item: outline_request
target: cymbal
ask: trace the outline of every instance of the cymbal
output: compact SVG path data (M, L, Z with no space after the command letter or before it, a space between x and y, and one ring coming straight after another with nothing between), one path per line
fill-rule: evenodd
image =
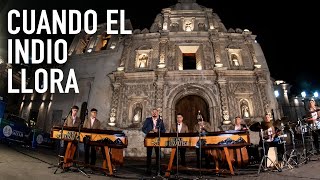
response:
M264 125L263 126L261 122L257 122L253 124L249 127L250 130L255 132L259 132L262 130L260 129L265 130L266 130L270 127L268 127Z

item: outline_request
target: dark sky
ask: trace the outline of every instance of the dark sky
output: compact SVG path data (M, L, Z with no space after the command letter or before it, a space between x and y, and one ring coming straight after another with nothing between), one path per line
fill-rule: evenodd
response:
M317 17L319 17L315 2L308 1L308 5L299 1L287 3L279 4L279 1L271 0L246 0L238 1L216 0L197 0L198 4L211 8L219 15L227 29L232 28L250 29L257 36L257 40L260 44L264 52L271 74L274 79L281 79L293 85L292 90L293 93L299 93L303 90L311 91L316 90L320 90L319 76L320 68L318 64L319 56L318 44L319 40L318 29L315 28L315 23L319 21ZM88 1L62 1L56 0L46 1L40 0L19 1L9 1L13 4L9 8L24 9L44 9L48 10L53 9L76 9L82 11L92 9L97 12L99 23L106 22L106 10L113 9L124 9L126 13L126 18L130 19L134 29L138 28L140 29L147 28L149 29L155 17L162 9L175 4L177 0L161 0L135 1L129 2L137 5L135 7L128 3L128 0ZM63 35L58 37L66 39L70 42L74 36ZM43 36L40 38L53 38L53 36ZM27 37L32 39L32 36Z

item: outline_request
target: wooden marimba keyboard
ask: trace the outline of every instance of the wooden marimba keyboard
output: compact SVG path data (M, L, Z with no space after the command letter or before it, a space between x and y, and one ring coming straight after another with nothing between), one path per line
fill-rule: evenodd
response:
M76 148L76 144L72 142L87 143L94 146L100 146L104 148L105 155L106 159L104 159L102 167L103 169L107 169L107 165L110 175L114 174L113 173L113 169L111 163L110 155L109 151L111 148L112 159L112 163L123 165L123 148L126 148L128 144L128 140L125 134L121 131L106 130L94 129L80 128L80 132L78 127L58 127L56 126L51 129L51 139L61 139L68 142L64 158L64 162L63 167L64 168L70 167L71 165L70 161L72 161L75 153Z
M231 161L235 161L234 154L236 154L238 164L244 163L248 163L249 159L247 151L246 146L250 145L249 131L236 131L232 130L230 131L210 132L199 136L199 133L179 133L177 138L177 133L160 133L160 142L159 139L159 133L150 133L146 135L144 142L145 147L159 147L159 142L161 147L166 148L172 148L171 155L166 174L167 177L170 176L170 173L177 146L179 147L194 148L199 148L201 142L201 148L205 149L206 153L211 154L215 163L216 167L216 171L219 171L219 163L218 161L219 157L219 153L224 156L229 166L230 173L234 175L233 165ZM224 151L220 151L221 148Z

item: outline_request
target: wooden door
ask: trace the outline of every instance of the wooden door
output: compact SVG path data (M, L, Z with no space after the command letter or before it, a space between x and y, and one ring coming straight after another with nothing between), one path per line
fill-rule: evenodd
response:
M197 118L198 110L200 110L200 112L203 117L204 121L210 122L209 121L209 110L208 105L205 100L198 96L194 95L190 95L184 97L177 102L175 107L176 113L176 114L180 113L182 114L184 118L183 122L188 126L190 132L193 132L194 126L197 122Z

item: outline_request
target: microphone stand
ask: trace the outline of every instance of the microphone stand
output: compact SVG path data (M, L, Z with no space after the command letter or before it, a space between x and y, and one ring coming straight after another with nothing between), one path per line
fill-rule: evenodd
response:
M176 166L177 170L176 179L179 179L179 175L178 164L179 166L178 161L179 156L178 141L178 136L179 138L178 133L179 133L178 130L178 122L176 125Z
M200 113L200 109L198 112L197 118L199 123L200 118L201 120L201 126L199 125L199 144L200 142L199 149L199 159L200 157L199 161L200 165L199 163L199 179L202 179L202 143L201 139L202 129L203 123L203 119Z
M72 110L71 108L69 112L64 119L62 119L61 131L60 136L61 139L60 140L59 146L58 163L56 170L54 172L55 175L57 171L60 167L61 168L63 173L65 170L63 166L64 164L65 150L64 152L64 156L63 154L61 154L65 147L64 146L63 134L64 128L64 124L67 119L72 112Z
M80 123L78 127L78 131L77 144L77 158L78 162L80 158L80 149L79 145L80 141L81 127L82 127L84 122L81 120L80 119ZM89 178L91 177L85 172L83 171L85 170L80 169L79 165L77 163L76 169L77 167L77 170ZM85 118L87 118L88 113L88 109L86 110L86 114Z
M158 148L158 172L156 177L160 178L161 179L165 179L165 178L161 176L160 169L160 158L161 160L160 156L161 158L160 142L161 134L160 136L161 127L161 123L164 123L162 122L162 118L159 114L159 121L157 129L158 127L158 143L159 141Z

